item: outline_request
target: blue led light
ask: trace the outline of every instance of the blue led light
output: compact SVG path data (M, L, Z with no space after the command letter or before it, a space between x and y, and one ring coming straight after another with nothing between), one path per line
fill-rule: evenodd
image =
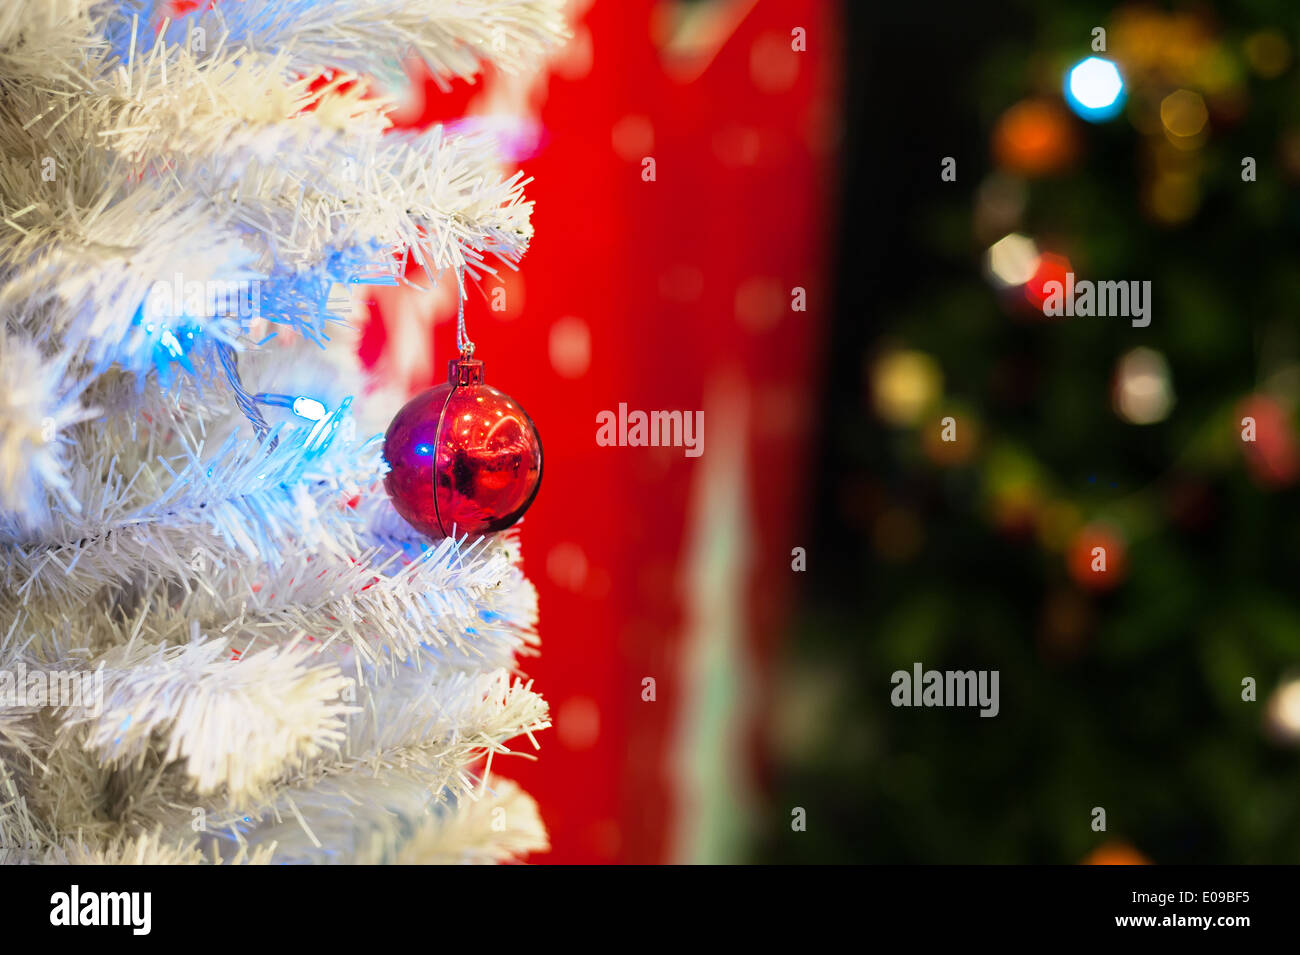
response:
M132 322L115 357L120 364L136 371L146 371L151 367L158 373L160 385L165 389L174 380L177 366L192 374L194 371L191 355L199 344L200 326L188 323L162 323L146 320L144 302L133 315Z

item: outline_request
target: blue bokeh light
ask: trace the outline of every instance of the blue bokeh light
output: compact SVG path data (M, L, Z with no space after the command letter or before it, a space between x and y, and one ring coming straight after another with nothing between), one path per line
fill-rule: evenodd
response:
M1119 114L1125 102L1124 82L1117 67L1112 61L1092 55L1073 66L1066 75L1064 87L1065 98L1073 111L1082 118L1091 122L1103 122Z

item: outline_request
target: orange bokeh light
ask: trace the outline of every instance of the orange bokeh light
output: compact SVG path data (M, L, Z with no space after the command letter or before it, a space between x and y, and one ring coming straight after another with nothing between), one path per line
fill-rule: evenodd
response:
M1104 844L1091 852L1082 862L1086 865L1150 865L1151 861L1131 846L1124 842L1112 841Z
M996 162L1005 169L1028 177L1045 176L1061 170L1072 162L1078 151L1077 139L1071 117L1061 105L1051 100L1033 99L1020 102L1010 108L999 118L993 134L993 152Z

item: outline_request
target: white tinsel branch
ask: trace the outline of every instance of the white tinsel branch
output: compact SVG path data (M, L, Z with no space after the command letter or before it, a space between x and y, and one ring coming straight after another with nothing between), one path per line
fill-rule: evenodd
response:
M514 263L533 235L522 176L501 171L490 139L435 130L419 135L385 133L390 105L355 74L393 78L415 54L439 76L470 76L487 60L509 71L564 37L561 0L244 0L167 22L162 1L10 0L0 7L0 548L0 679L36 673L41 688L93 676L103 691L87 706L40 694L0 708L0 861L69 864L504 861L546 846L534 804L489 770L549 725L546 703L515 671L515 657L536 645L536 593L520 571L516 535L428 543L400 521L380 490L384 474L374 410L352 413L369 389L354 357L330 342L346 317L349 282L401 283L411 256L426 272L491 270L490 256ZM197 287L254 283L260 303L252 312L153 295L174 278ZM270 407L255 429L244 416L252 391L307 398L322 418Z
M312 759L343 740L343 719L350 709L341 700L349 681L329 662L304 647L268 647L245 656L233 656L225 639L201 641L194 626L194 642L182 647L127 646L109 651L93 663L104 670L103 702L99 712L71 711L64 720L63 732L76 737L110 766L135 764L160 739L167 741L161 755L165 762L182 760L196 792L202 795L224 789L234 798L258 794L291 763Z
M192 45L198 29L205 45L222 36L227 44L260 53L289 52L296 70L329 67L389 77L399 76L404 58L418 56L438 79L446 76L473 77L487 61L508 72L518 71L567 39L570 33L563 14L565 0L245 0L190 15L167 25L171 42ZM121 11L119 22L124 28L128 16L140 24L156 23L167 6L154 0L131 0ZM129 30L117 43L129 43Z

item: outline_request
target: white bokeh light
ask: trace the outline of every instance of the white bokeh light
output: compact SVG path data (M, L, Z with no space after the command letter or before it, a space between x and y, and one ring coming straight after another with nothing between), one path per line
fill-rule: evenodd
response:
M987 254L987 265L989 273L995 281L1004 286L1015 286L1022 285L1030 280L1036 272L1040 263L1040 254L1037 246L1033 239L1017 233L1013 233L1005 236L989 248Z
M1300 741L1300 680L1289 678L1279 686L1269 700L1267 706L1267 718L1273 732L1283 739L1290 741Z
M1115 379L1114 406L1120 417L1132 424L1143 425L1155 424L1167 417L1175 401L1170 378L1169 366L1162 354L1150 348L1140 347L1125 354L1119 362Z
M1119 97L1125 89L1125 82L1119 73L1119 68L1108 60L1104 60L1099 56L1090 56L1070 71L1070 80L1066 87L1074 104L1094 112L1111 109L1118 105Z

